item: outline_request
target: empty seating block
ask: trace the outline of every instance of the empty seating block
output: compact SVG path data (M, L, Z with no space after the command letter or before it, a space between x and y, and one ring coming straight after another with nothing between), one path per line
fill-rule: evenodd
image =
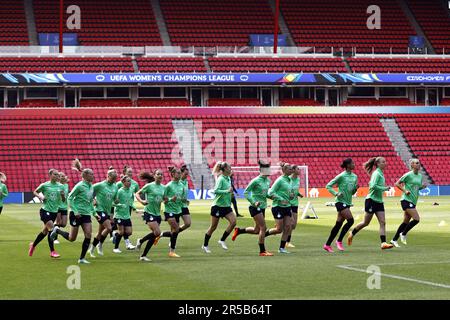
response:
M450 185L450 115L446 114L440 114L438 115L430 114L428 115L396 115L395 118L399 126L414 154L418 157L426 171L430 174L435 184L440 185Z
M15 107L20 108L55 108L62 107L62 105L60 105L56 99L24 99L20 104Z
M129 99L81 99L80 102L80 107L109 107L113 108L120 107L133 107L134 105L133 101Z
M345 73L347 70L341 58L258 58L252 57L254 58L210 58L209 63L213 72L231 72L278 73L282 73L289 72L294 73L299 72L314 73L318 72L335 73L341 72Z
M25 46L29 45L29 42L27 28L25 13L24 2L15 0L2 0L0 3L0 30L2 31L0 34L0 46Z
M280 106L322 106L324 105L319 102L311 99L280 99Z
M356 47L358 52L372 52L372 47L379 53L390 52L390 48L396 53L406 53L408 46L408 36L416 34L397 2L389 0L380 0L375 3L370 0L353 1L349 0L336 1L332 0L283 0L281 6L286 22L297 45L301 47L333 47L338 50L343 47L349 53L352 47ZM366 23L369 16L366 12L368 7L375 4L379 6L382 13L381 29L369 30Z
M184 72L188 73L197 72L205 72L207 71L202 58L176 58L160 57L156 58L150 57L152 58L138 58L137 60L140 72L159 73L163 73Z
M185 1L181 0L160 0L161 7L166 23L171 40L174 45L189 46L245 46L249 44L249 34L267 34L273 33L273 15L268 1L252 0L232 0L222 1L200 0Z
M450 39L449 35L450 25L450 18L448 14L448 5L446 1L434 0L408 0L406 1L424 32L426 36L429 40L437 53L443 53L443 48L448 55L450 48Z
M358 73L450 73L450 59L435 58L431 59L425 58L355 58L348 58L347 60L353 72Z
M138 106L143 107L186 107L191 106L189 100L185 99L172 98L160 99L156 98L150 99L146 99L142 98L137 101Z
M410 100L406 98L381 98L378 100L374 99L362 98L348 98L348 100L342 105L345 106L410 106L415 104L411 102L410 101Z
M68 30L65 26L65 32L76 32L79 37L80 44L90 46L157 46L162 45L154 14L149 0L140 0L125 2L121 1L97 0L95 2L88 0L75 0L70 2L70 5L78 5L81 10L82 21L80 30ZM54 0L33 0L37 33L58 32L59 3ZM67 14L64 19L68 19Z
M208 106L262 106L261 101L260 99L226 99L228 98L222 99L217 99L213 98L215 99L209 99L208 104Z
M48 180L48 168L55 168L65 172L70 178L70 188L81 180L80 174L71 169L71 162L76 156L80 159L85 167L93 168L96 182L105 179L106 172L111 165L119 171L126 165L133 167L136 175L141 170L153 170L159 168L163 169L172 164L172 151L176 145L171 139L173 129L170 117L153 116L97 115L93 112L91 116L55 116L49 117L39 116L20 118L0 118L0 169L8 175L8 187L11 192L18 191L33 191L41 182ZM165 172L164 183L170 181L169 175ZM142 186L143 182L134 177Z
M0 57L0 72L19 73L104 73L133 73L134 71L131 59L126 57L108 58L95 58L61 57L24 57L20 58L8 57Z
M216 116L197 116L195 120L201 120L201 129L203 134L210 129L220 130L225 138L227 130L243 130L254 129L258 134L258 130L267 129L268 135L272 129L279 129L279 160L295 164L309 166L309 187L324 187L328 181L341 171L340 165L344 158L352 157L356 163L355 173L359 176L359 184L366 187L370 177L363 171L362 164L375 155L382 155L387 158L388 166L385 173L387 184L392 185L407 169L402 161L395 151L379 120L377 115L282 115L238 115ZM250 162L249 155L256 160L259 153L257 140L246 139L244 162L238 166L258 166ZM207 160L211 167L216 163L214 152ZM233 165L237 165L238 156L237 147L235 143ZM246 187L247 181L239 181L237 187ZM267 151L270 157L271 143L269 137ZM203 149L212 142L207 139L203 143ZM341 126L345 122L345 128ZM197 130L201 130L198 125Z

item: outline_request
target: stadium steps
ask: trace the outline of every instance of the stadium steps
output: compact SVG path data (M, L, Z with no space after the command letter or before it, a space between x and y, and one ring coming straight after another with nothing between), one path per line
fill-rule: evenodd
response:
M29 44L32 46L37 46L39 45L38 36L36 28L36 23L34 13L33 4L33 0L24 0L25 15L26 17L27 28L29 40Z
M409 164L409 160L412 158L418 158L413 152L411 148L407 142L399 126L394 118L381 118L380 121L395 150L405 164L406 169L410 169ZM421 172L427 184L431 184L432 180L430 176L422 166Z
M428 53L432 54L436 54L436 53L428 38L426 36L423 30L419 24L407 3L403 0L397 0L398 3L400 7L405 15L409 20L412 26L415 30L417 35L424 38L428 52Z
M212 189L214 188L214 180L206 159L203 154L201 141L197 133L196 126L197 124L191 119L173 119L172 122L174 130L178 143L181 152L183 157L183 162L189 166L190 174L195 189ZM202 175L203 177L203 188L202 187Z
M156 21L162 41L164 46L172 46L166 23L161 8L159 0L150 0L153 11L154 12Z
M294 41L291 33L284 18L283 12L282 12L280 8L279 22L279 26L282 33L283 34L287 36L287 42L288 46L295 46L295 42ZM275 16L276 10L276 0L268 0L271 8Z

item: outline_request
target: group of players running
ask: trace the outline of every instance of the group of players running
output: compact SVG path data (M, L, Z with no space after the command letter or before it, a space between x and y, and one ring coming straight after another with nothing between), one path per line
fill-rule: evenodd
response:
M83 167L77 158L73 163L73 168L81 172L81 181L69 192L68 179L65 174L54 169L49 170L50 180L40 185L33 193L44 203L39 214L44 227L29 247L29 256L32 256L37 245L47 236L51 257L58 259L59 255L53 247L59 236L71 242L76 241L80 225L85 235L78 263L85 264L90 262L85 258L87 253L94 258L94 248L98 255L103 255L103 243L110 234L114 244L113 253L121 253L119 246L122 238L124 238L127 249L144 249L139 257L139 261L151 261L147 256L153 245L157 245L161 236L170 238L169 256L175 258L181 257L175 252L178 234L191 226L188 196L188 181L189 171L186 166L168 168L171 178L169 184L163 185L163 171L159 169L152 172L142 171L138 177L147 183L140 189L137 182L132 179L133 173L132 168L125 166L119 181L119 174L115 169L109 168L105 181L94 184L94 172L90 169ZM244 191L244 195L249 203L249 212L255 223L253 227L236 228L236 216L231 208L232 195L234 191L230 177L233 168L226 162L217 162L213 170L216 180L214 191L214 198L211 208L211 223L204 237L204 242L201 248L207 254L211 253L209 241L221 218L228 220L228 225L218 243L223 249L227 250L226 240L231 233L234 242L240 234L258 234L259 256L274 256L265 247L265 237L282 233L278 253L288 254L286 247L295 247L291 242L291 235L297 225L299 198L304 196L300 193L300 167L286 163L280 163L282 173L270 188L271 164L259 161L259 176L253 179ZM356 234L370 223L375 214L380 224L381 250L399 247L398 238L406 245L406 235L420 220L416 207L420 189L427 188L423 183L419 159L410 159L411 171L402 176L395 184L402 192L401 205L404 212L404 219L390 243L386 243L385 214L383 202L383 193L392 187L385 185L384 171L387 161L382 157L368 159L364 166L365 170L370 174L369 193L365 200L365 215L363 221L351 230L346 242L350 246ZM349 158L343 161L341 167L345 170L329 182L326 187L336 198L337 220L323 249L332 254L331 244L341 230L336 243L338 250L344 251L343 239L354 223L354 219L351 212L352 198L358 189L358 177L353 172L356 164ZM128 238L132 235L131 215L134 209L134 196L144 207L142 217L149 229L149 233L138 240L135 247ZM265 219L265 211L268 207L267 198L272 200L271 210L276 227L267 229ZM162 203L164 203L164 217L171 230L162 233L160 229ZM99 229L92 242L92 215L98 221ZM1 200L4 196L3 189L6 178L2 173L0 185ZM69 217L70 232L63 231ZM332 188L337 185L338 191Z

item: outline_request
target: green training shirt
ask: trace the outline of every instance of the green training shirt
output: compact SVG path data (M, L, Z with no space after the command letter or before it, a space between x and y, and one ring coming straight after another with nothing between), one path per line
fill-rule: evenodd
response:
M110 183L106 180L102 181L93 185L93 189L95 193L96 201L97 199L96 210L98 212L104 212L108 214L111 212L111 209L118 190L117 184Z
M231 181L229 176L226 176L220 175L217 180L215 185L214 192L215 196L213 201L212 206L225 207L230 207L231 205L231 194L229 190L230 190L231 186Z
M63 210L67 210L67 205L69 190L69 185L67 184L62 184L62 188L64 192L65 198L65 199L63 202L62 199L60 205L59 209Z
M186 179L184 180L180 180L180 182L183 186L183 190L182 203L182 208L188 208L189 204L188 203L188 191L189 193L188 180Z
M270 179L265 176L259 176L251 180L249 184L244 191L244 195L251 205L251 206L256 207L255 204L256 202L260 202L259 208L263 209L267 208L267 199L268 193L270 186Z
M290 200L291 188L291 180L289 176L281 175L283 176L278 177L271 188L269 190L268 195L273 198L272 207L291 207L290 203L291 199Z
M123 187L118 190L118 191L115 198L119 200L117 204L115 204L115 209L114 218L119 219L131 219L130 213L130 209L132 200L132 194L131 187L127 189Z
M170 181L165 187L164 193L164 197L168 197L168 201L165 205L165 207L164 212L168 213L179 214L182 212L182 208L183 204L182 199L184 191L184 189L183 184L178 181ZM176 201L172 201L172 197L176 196Z
M3 199L8 196L8 190L6 185L1 182L0 183L0 207L3 207Z
M300 183L300 179L299 177L295 178L290 177L291 181L291 192L294 196L294 198L290 200L290 205L293 206L297 206L299 205L299 201L298 198L300 193L299 191Z
M415 174L412 170L402 176L399 181L405 184L404 189L411 192L408 196L404 192L400 200L405 200L410 202L416 205L418 200L419 195L419 191L421 188L423 184L423 178L421 173L420 173Z
M131 207L134 209L135 209L134 202L134 196L137 191L139 191L140 188L138 183L135 180L131 179L131 184L130 189L132 193L131 197L132 197ZM118 190L123 187L123 184L120 180L116 185Z
M372 173L371 178L369 184L369 193L366 199L370 199L369 198L378 203L383 203L383 192L388 190L388 189L385 185L385 179L383 171L378 168Z
M87 182L83 180L76 184L73 189L70 193L68 199L68 204L70 208L75 214L88 215L93 215L95 211L93 204L93 188L92 184Z
M146 184L143 188L141 192L144 194L148 204L145 206L144 211L154 216L160 216L161 210L161 204L163 201L165 186L162 184L157 184L154 182Z
M326 186L327 190L336 197L335 201L345 204L352 207L352 197L355 193L357 191L356 187L358 183L357 175L352 172L344 171L338 175L331 180ZM338 190L341 194L338 198L337 196L338 192L336 192L332 187L336 185L338 186Z
M63 189L61 183L55 182L47 181L38 186L35 192L42 192L45 198L43 204L42 209L48 212L57 213L60 207L62 199L61 196L61 192Z

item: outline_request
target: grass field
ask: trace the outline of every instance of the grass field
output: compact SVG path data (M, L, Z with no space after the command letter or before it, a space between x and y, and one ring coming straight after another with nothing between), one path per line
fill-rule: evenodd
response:
M91 265L81 265L81 290L69 290L66 285L68 266L76 264L81 247L82 235L75 244L62 240L56 247L61 256L60 260L51 260L46 239L37 248L32 258L27 256L28 245L36 236L42 225L39 219L39 205L6 205L0 219L0 299L242 299L450 299L450 198L421 198L418 208L423 221L408 234L408 245L382 252L379 247L378 224L375 218L371 225L356 236L353 245L344 252L327 253L321 248L335 220L335 208L325 206L326 199L313 199L313 204L319 216L318 220L300 220L292 241L296 246L290 255L277 254L273 257L258 257L257 236L242 235L234 242L228 239L229 251L223 251L217 243L227 223L223 220L209 243L213 254L207 255L200 250L204 234L209 224L209 201L191 202L192 228L178 236L177 253L183 257L175 260L168 257L168 239L163 239L150 251L151 263L138 262L138 252L123 250L122 255L113 254L109 239L105 244L105 256L90 260ZM402 217L398 198L391 198L386 201L388 240L392 237ZM369 276L365 271L370 264L379 266L383 275L381 279L381 289L368 290L366 283ZM147 228L137 213L133 218L134 230L133 241L147 233ZM246 216L238 220L238 226L250 226L254 223L247 212L245 200L239 203L241 212ZM281 236L270 236L266 242L267 249L276 253ZM363 199L356 199L353 211L358 223L362 218ZM167 223L162 222L162 230L168 230ZM273 226L272 218L269 214L268 225ZM443 219L448 225L438 226ZM435 201L440 206L432 206Z

